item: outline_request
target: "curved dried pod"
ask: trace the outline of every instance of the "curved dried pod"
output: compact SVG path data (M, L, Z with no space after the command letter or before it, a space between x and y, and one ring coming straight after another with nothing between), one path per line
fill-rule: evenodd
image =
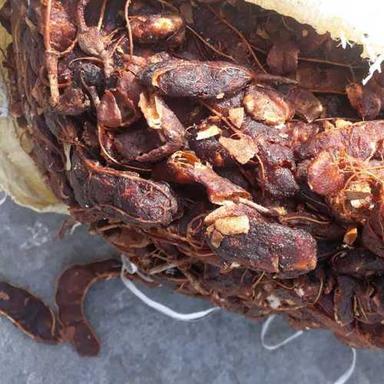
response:
M232 95L244 88L252 80L253 76L252 72L245 67L230 63L221 61L206 61L171 59L149 65L140 75L142 81L144 85L154 88L166 96L177 97L194 97L204 99L221 99L227 96Z
M151 15L138 15L130 16L129 20L133 38L136 42L143 44L166 43L167 47L175 47L179 46L183 43L185 36L185 23L183 18L178 15L155 14Z
M213 252L227 262L239 266L270 273L278 273L282 277L294 277L315 269L317 262L317 249L315 239L307 232L300 229L293 229L274 222L270 219L263 216L252 204L243 204L227 203L227 204L210 213L205 219L207 240Z
M6 282L0 282L0 314L6 317L18 328L24 333L33 339L42 342L56 344L61 342L60 330L61 326L57 321L54 312L40 299L36 297L24 289L16 287Z
M68 172L70 183L74 191L76 200L81 208L94 208L98 210L105 216L122 220L127 223L146 225L167 225L175 218L178 212L178 202L171 189L167 184L144 179L136 173L127 171L119 171L112 168L102 166L95 161L86 158L83 152L78 147L73 153L71 159L72 169Z
M195 183L203 185L206 189L209 201L215 204L221 205L230 200L237 200L240 198L250 198L250 194L246 190L226 179L218 175L213 169L208 166L203 164L193 151L178 151L171 156L168 160L165 167L161 167L167 173L170 180L182 184L191 184Z
M58 308L59 317L64 327L63 333L66 340L70 341L74 346L79 354L83 356L96 356L99 352L100 348L100 344L85 316L83 307L86 294L93 284L98 281L111 279L119 276L121 269L121 262L113 259L97 262L85 265L75 265L66 270L60 277L58 281L56 296L56 301Z

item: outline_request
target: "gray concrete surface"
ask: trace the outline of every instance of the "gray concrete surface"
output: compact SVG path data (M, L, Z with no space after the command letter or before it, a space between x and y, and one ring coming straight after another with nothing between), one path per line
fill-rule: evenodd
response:
M0 317L0 384L153 384L251 384L306 383L317 384L332 383L351 363L351 350L340 344L327 332L319 331L308 332L279 350L272 352L263 349L260 343L260 325L233 314L220 311L208 318L190 323L182 323L171 320L147 307L126 290L119 280L97 283L89 293L86 303L86 312L102 342L101 355L96 358L80 358L69 345L51 346L35 343L21 333L6 319ZM63 220L62 216L51 214L38 215L29 210L17 206L8 199L0 208L0 278L27 288L52 304L56 277L64 267L76 262L83 262L107 257L112 251L103 241L89 235L82 227L64 241L57 239L57 232ZM358 351L356 369L348 384L380 383L384 382L384 353L379 351ZM183 312L198 310L208 307L205 303L162 290L146 290L151 296ZM268 341L272 343L281 339L291 332L282 322L278 321L274 325Z

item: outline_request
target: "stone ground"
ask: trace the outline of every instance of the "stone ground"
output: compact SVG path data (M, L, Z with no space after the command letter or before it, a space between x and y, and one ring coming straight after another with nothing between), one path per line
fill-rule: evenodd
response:
M329 333L322 331L309 332L273 353L262 348L260 341L261 325L232 314L220 311L205 319L189 323L177 322L147 307L125 289L119 280L97 283L91 290L86 301L86 312L102 342L101 355L96 358L80 358L69 345L51 346L35 343L21 333L6 319L0 317L0 383L5 384L170 384L250 384L305 383L318 384L333 383L350 364L352 356L350 349L340 344ZM8 199L0 208L0 278L29 289L49 303L53 303L55 279L65 267L74 263L106 258L113 251L101 240L91 236L82 228L78 228L73 235L63 240L58 239L57 232L63 220L62 216L51 214L38 215L31 211L17 206ZM358 351L356 369L348 384L374 384L383 382L384 368L384 352ZM206 308L208 304L190 298L186 298L163 289L151 290L143 289L154 298L182 312L196 311ZM278 342L291 332L281 320L275 322L268 337L268 343Z

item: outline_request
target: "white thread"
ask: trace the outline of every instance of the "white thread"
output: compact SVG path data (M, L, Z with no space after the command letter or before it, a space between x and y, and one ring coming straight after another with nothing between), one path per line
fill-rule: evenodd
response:
M353 348L351 348L352 352L352 362L350 366L347 371L342 374L334 383L335 384L344 384L350 379L354 372L356 365L357 354L355 349Z
M73 235L76 229L82 225L80 222L77 222L73 224L69 232L69 235Z
M123 267L127 273L132 274L130 275L136 274L141 277L144 281L146 281L150 283L154 282L154 280L148 276L139 271L137 266L129 260L126 256L122 255L121 254L121 258L123 265Z
M125 272L132 274L139 273L137 266L129 261L127 258L122 255L123 266L121 272L121 279L125 286L137 297L147 305L152 308L165 315L177 320L186 322L201 319L220 309L216 307L205 310L192 313L184 314L175 311L170 308L151 299L138 289L132 281L125 277Z
M2 191L0 191L0 193L3 193L3 195L0 199L0 206L2 206L5 202L7 200L7 196L8 196L6 192Z
M287 344L293 340L300 336L305 332L302 331L298 331L285 339L282 341L274 345L270 345L265 343L265 337L270 325L271 325L272 321L275 319L276 315L270 315L263 324L262 327L260 336L261 340L261 343L264 348L270 351L276 350Z
M277 344L273 345L269 345L265 343L265 337L268 330L272 322L276 317L276 315L270 315L263 324L262 327L260 336L262 345L264 348L270 351L276 350L283 346L287 344L304 333L303 331L299 331L293 334L281 342ZM355 349L351 347L352 353L352 362L350 366L333 384L345 384L350 379L354 372L356 366L357 354Z

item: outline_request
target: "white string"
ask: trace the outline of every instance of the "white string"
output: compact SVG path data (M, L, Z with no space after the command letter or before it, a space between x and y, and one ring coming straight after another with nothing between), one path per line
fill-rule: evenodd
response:
M138 269L136 265L130 262L127 258L122 255L123 264L121 272L121 279L125 286L137 297L147 305L165 315L177 320L186 322L201 319L220 309L216 307L206 310L192 313L185 314L177 312L166 306L153 300L147 296L136 287L134 283L125 276L125 271L131 274L138 273Z
M270 351L276 350L287 344L304 333L303 331L299 331L293 334L281 342L277 344L273 345L269 345L265 343L265 337L268 330L271 324L276 317L276 315L271 315L265 321L262 326L260 337L262 346L266 349ZM354 372L356 366L357 354L355 349L351 347L352 353L352 362L350 366L333 384L345 384L350 379Z
M5 202L7 198L7 196L6 192L2 191L0 191L0 193L4 194L3 195L0 199L0 206L2 206Z
M73 235L77 228L81 226L82 224L79 222L75 222L77 223L74 223L70 229L69 234L71 236Z
M357 354L355 349L353 348L351 348L352 354L352 362L350 366L347 371L346 371L333 383L336 384L345 384L351 377L352 376L356 366Z
M122 265L123 263L123 269L128 273L132 275L136 274L141 277L144 281L146 281L150 283L152 283L155 281L153 279L139 271L137 266L133 263L126 257L123 255L121 255Z
M276 350L287 344L293 340L300 336L305 332L301 331L298 331L277 344L272 345L268 344L265 343L265 337L268 330L276 315L270 315L263 324L262 327L260 336L261 340L261 343L264 348L270 351Z

